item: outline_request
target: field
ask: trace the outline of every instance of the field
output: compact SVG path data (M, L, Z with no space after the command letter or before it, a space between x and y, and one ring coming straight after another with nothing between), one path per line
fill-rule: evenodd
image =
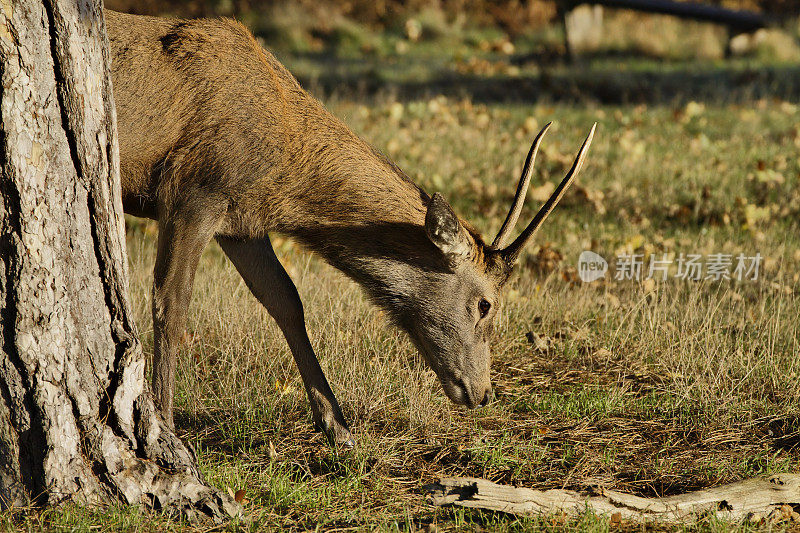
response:
M421 487L443 475L467 475L538 488L578 488L598 484L647 496L672 494L773 472L800 472L798 317L798 162L798 108L788 103L764 101L748 105L686 104L682 106L483 105L435 97L426 101L376 103L368 106L340 99L328 102L337 115L391 156L429 191L443 191L461 214L492 236L504 216L528 142L543 120L558 120L545 142L533 188L556 181L562 174L591 122L599 124L589 160L575 189L550 220L512 282L497 327L492 371L498 397L490 406L472 412L451 406L408 342L388 326L354 284L316 258L277 236L275 244L305 303L312 340L359 443L354 452L338 455L312 430L304 389L279 331L214 244L206 251L197 278L185 351L179 367L178 427L197 450L206 475L219 486L246 490L246 510L255 525L304 529L378 527L556 527L559 517L519 520L503 515L434 508L426 503ZM583 284L574 280L578 253L589 248L610 259L623 252L763 255L763 269L756 281L605 281ZM149 302L155 231L153 224L129 219L128 241L137 317L147 350L152 350ZM585 515L571 526L607 530L608 519ZM724 526L708 518L698 527L715 531ZM531 199L523 217L530 219L539 202ZM134 519L124 512L116 517L120 527Z
M497 397L489 406L472 411L452 406L409 342L363 297L358 287L319 259L276 234L273 243L304 301L310 337L358 442L354 451L338 454L313 428L303 385L279 330L214 243L206 250L197 275L184 349L179 363L175 422L182 437L196 448L205 475L216 486L245 493L246 529L412 530L517 529L641 530L642 524L613 524L604 516L518 518L504 514L435 507L426 501L423 486L441 476L462 475L536 488L604 486L645 496L669 495L776 472L800 472L800 298L800 110L795 66L761 59L701 63L602 56L574 66L557 63L545 74L531 63L516 70L477 75L455 67L445 77L410 71L417 62L401 58L395 68L340 62L335 79L323 75L327 64L312 55L281 58L355 131L394 160L429 193L439 191L490 240L505 217L530 140L547 121L556 121L543 144L522 222L529 220L566 170L593 122L599 123L583 174L546 224L510 282L495 331L492 371ZM20 523L7 518L4 527L162 531L195 529L173 517L151 517L136 509L112 509L98 514L68 509L40 513ZM127 218L132 300L146 352L153 353L150 299L156 232L153 222ZM675 276L680 254L762 256L756 280L684 280ZM615 260L622 254L641 254L645 263L664 254L674 262L666 280L615 280ZM649 528L701 531L798 528L793 522L727 523L713 516L700 516L694 524ZM591 249L610 261L606 279L582 284L577 271L579 253ZM419 64L437 59L420 48Z

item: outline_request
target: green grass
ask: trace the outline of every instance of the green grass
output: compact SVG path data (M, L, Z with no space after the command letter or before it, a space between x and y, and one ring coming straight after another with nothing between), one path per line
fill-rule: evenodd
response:
M339 455L313 430L304 389L281 334L214 243L206 250L198 272L188 324L189 336L179 363L176 404L178 432L196 448L204 475L219 488L246 491L247 529L353 529L408 530L432 526L446 530L607 531L621 527L598 515L521 517L455 508L435 508L426 501L421 487L441 476L467 475L536 488L579 488L599 484L645 496L669 495L774 472L800 472L800 373L798 325L800 178L798 108L779 100L685 102L630 105L539 103L481 104L471 98L357 99L336 94L326 104L361 135L390 156L429 192L442 191L459 213L491 237L503 222L530 139L547 120L557 121L543 144L532 188L560 179L593 121L599 122L597 133L581 177L550 219L509 285L494 339L492 375L499 398L486 408L470 411L451 405L408 341L367 304L358 288L335 270L278 236L275 249L301 292L313 344L359 444L353 452ZM578 254L588 248L612 259L617 253L760 253L765 259L760 279L750 282L687 282L672 278L652 286L628 281L574 283ZM194 529L177 518L152 516L133 508L94 512L69 508L21 517L1 516L3 529L182 531ZM127 219L132 301L146 352L152 353L150 289L155 248L154 223ZM733 524L702 516L697 522L665 529L703 531L782 529L790 524ZM521 219L531 219L540 202L530 198ZM546 340L546 348L529 343L528 331ZM622 523L622 530L640 530L645 526Z
M319 22L297 7L271 19L274 26L285 18L285 30L264 32L264 41L305 85L325 95L387 95L410 101L439 94L485 102L592 101L608 103L670 103L695 99L746 102L761 98L781 98L795 101L800 94L797 65L800 58L800 44L797 20L786 17L779 28L766 29L754 36L741 36L737 42L749 41L732 58L724 58L729 35L722 26L623 10L605 9L602 40L590 49L576 51L573 64L565 60L564 34L559 23L535 27L510 35L467 18L448 17L432 8L379 31L348 19ZM301 27L320 38L307 37L317 48L306 45L286 45ZM423 27L419 40L408 38L408 23ZM318 24L328 29L322 32L311 29Z
M188 328L192 334L180 364L178 392L179 428L198 450L204 472L217 486L247 490L246 510L258 527L406 529L432 523L442 528L607 530L607 518L586 516L563 522L430 507L420 488L444 475L466 475L540 488L580 488L596 483L646 496L674 494L767 473L799 471L796 444L800 428L798 362L798 210L797 109L788 104L655 106L479 105L466 101L437 98L406 103L388 102L368 106L343 99L328 102L334 112L401 165L429 192L442 191L462 214L491 236L503 218L535 122L558 120L544 144L533 187L562 176L590 123L599 121L595 144L577 186L554 214L511 283L495 336L493 372L499 399L487 408L469 412L450 405L407 341L367 304L357 287L322 262L278 238L275 243L305 302L311 338L360 444L353 453L337 456L313 430L303 388L281 335L214 244L205 253L198 275ZM687 282L671 278L652 287L616 280L581 285L570 282L580 251L590 247L609 258L622 249L647 253L761 253L766 259L758 282ZM154 226L131 218L128 231L133 295L146 350L152 350L149 308ZM537 262L544 250L556 250L564 257L551 272ZM743 205L769 208L764 219L748 221ZM549 340L549 348L540 351L525 338L529 330ZM769 168L783 175L765 186L755 176ZM715 532L730 526L707 520L691 527ZM530 219L539 203L530 200L522 216Z

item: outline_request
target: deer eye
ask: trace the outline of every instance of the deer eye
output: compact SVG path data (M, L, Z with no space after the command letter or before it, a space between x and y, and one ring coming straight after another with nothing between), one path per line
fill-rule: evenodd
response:
M478 307L481 319L482 318L486 317L491 307L491 305L489 301L488 301L484 298L483 298L479 301L478 306Z

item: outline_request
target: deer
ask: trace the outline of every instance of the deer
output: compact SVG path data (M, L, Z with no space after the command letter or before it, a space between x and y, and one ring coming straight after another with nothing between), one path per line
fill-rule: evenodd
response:
M510 237L521 213L540 143L550 123L533 139L510 209L496 237L488 245L470 224L458 217L440 192L429 196L395 164L355 134L303 88L287 69L241 24L229 19L182 20L104 12L111 52L113 93L116 107L123 207L127 214L156 220L158 231L152 295L153 328L152 393L164 420L172 426L176 363L200 255L214 238L253 294L275 320L287 342L306 389L314 423L334 445L351 449L356 443L309 340L299 293L271 247L270 233L285 235L319 256L360 285L370 300L383 310L393 324L406 333L453 403L473 409L492 399L489 344L501 294L523 249L529 244L582 167L597 124L593 125L566 176L524 230L510 243Z

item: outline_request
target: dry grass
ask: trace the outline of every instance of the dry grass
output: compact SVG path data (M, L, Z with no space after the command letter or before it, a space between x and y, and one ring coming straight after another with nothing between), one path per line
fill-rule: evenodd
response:
M796 110L792 105L763 102L756 109L694 105L678 108L487 107L437 98L407 105L389 102L368 108L343 101L330 102L334 111L418 177L428 191L442 190L465 216L490 231L498 227L535 120L560 120L545 144L535 186L562 173L588 124L601 121L590 159L575 193L568 197L515 277L498 323L493 372L499 399L487 408L469 412L449 404L436 381L401 334L388 328L353 283L315 258L277 237L275 247L298 287L306 307L311 338L359 443L354 453L338 456L312 428L303 386L279 331L214 244L206 251L199 269L189 323L190 335L179 367L178 426L198 449L205 473L217 484L247 491L247 511L260 527L399 528L433 524L445 529L482 526L501 529L556 527L545 519L516 521L505 516L432 508L426 503L420 487L442 475L467 475L540 488L603 485L644 495L672 494L776 471L798 471L800 428L798 362L798 180ZM652 285L624 281L575 284L573 271L580 251L589 247L609 257L622 250L653 253L759 252L766 258L762 277L756 282L688 282L672 279ZM152 350L149 299L154 246L154 225L128 219L132 293L146 350ZM609 525L600 517L584 517L557 527L604 530ZM700 529L728 528L712 521L695 525ZM746 205L765 209L756 219ZM556 258L550 267L535 259Z
M212 484L233 490L245 488L249 529L378 529L610 530L608 518L587 514L568 520L558 516L526 518L429 506L422 487L442 475L466 475L539 488L579 488L598 484L647 496L673 494L767 473L800 471L800 380L798 376L798 218L800 167L793 155L800 144L797 107L782 102L757 102L750 106L689 104L681 107L489 106L437 98L404 104L392 101L365 106L344 100L329 101L331 109L392 157L429 191L443 191L463 215L491 234L500 224L530 138L544 120L558 119L544 145L533 186L536 190L563 173L590 122L601 123L582 177L551 219L511 283L497 326L492 373L499 398L489 406L472 412L451 405L403 335L389 328L352 282L284 239L275 238L275 247L299 289L306 308L312 341L359 443L355 451L339 456L312 427L304 390L281 334L215 244L202 257L190 312L187 341L180 360L177 403L179 432L197 449L202 468ZM585 285L574 281L578 253L588 247L610 259L617 253L761 253L765 260L759 281L694 283L673 279L653 284L609 280ZM167 516L154 518L135 508L94 512L70 508L33 514L21 522L3 514L2 529L181 531L194 528ZM155 239L154 223L128 218L131 295L146 350L151 353L150 288ZM797 524L729 524L708 516L670 530L791 529ZM538 202L531 201L522 218L530 218ZM622 524L624 530L642 530L641 524Z
M215 243L206 250L198 272L178 375L176 422L183 437L195 446L205 474L217 487L245 490L249 529L462 529L608 531L609 519L588 514L569 520L557 516L516 518L496 513L434 508L426 502L422 487L442 475L468 475L537 488L580 488L598 484L646 496L673 494L772 472L800 472L800 336L798 330L800 275L800 136L798 107L788 102L748 99L755 95L796 95L797 31L767 34L750 44L758 62L687 62L721 55L725 36L712 26L608 10L606 40L577 67L545 61L563 42L557 29L513 32L518 2L508 2L514 17L504 28L475 28L438 10L402 14L384 35L320 6L316 19L294 4L280 3L267 18L247 21L281 49L314 53L283 57L296 74L335 95L366 86L369 94L397 93L401 98L433 92L465 97L359 102L350 97L330 96L325 103L361 135L392 158L429 192L442 191L460 213L491 237L505 216L530 139L546 121L557 120L542 148L532 188L542 191L564 173L592 121L600 125L581 179L552 216L508 288L496 329L492 375L498 398L492 405L472 412L451 405L404 335L390 328L350 280L278 236L273 244L304 299L311 339L359 444L354 452L339 456L313 428L303 386L280 331L253 297ZM763 273L756 282L689 282L673 279L653 284L608 280L591 284L576 283L577 257L588 248L611 260L617 254L762 253ZM32 514L22 522L0 514L0 529L182 531L195 529L180 521L123 508L97 512L69 508ZM132 300L146 352L152 353L150 294L156 235L153 222L127 219ZM729 524L708 516L670 530L715 531L796 529L798 524ZM687 102L678 104L604 106L549 104L549 100ZM516 57L493 49L508 40L505 31L516 35ZM423 32L413 44L404 21L412 15ZM476 102L535 99L539 104L483 105ZM315 53L330 40L341 62ZM522 218L532 217L539 202L530 199ZM380 3L349 2L355 10ZM147 0L141 9L165 9ZM644 526L624 523L622 529L641 530ZM235 9L229 1L213 8Z
M605 9L603 19L603 36L595 51L636 53L652 57L671 59L687 58L710 59L717 59L724 56L728 30L722 26L683 19L666 15L643 14L632 10L623 10Z

